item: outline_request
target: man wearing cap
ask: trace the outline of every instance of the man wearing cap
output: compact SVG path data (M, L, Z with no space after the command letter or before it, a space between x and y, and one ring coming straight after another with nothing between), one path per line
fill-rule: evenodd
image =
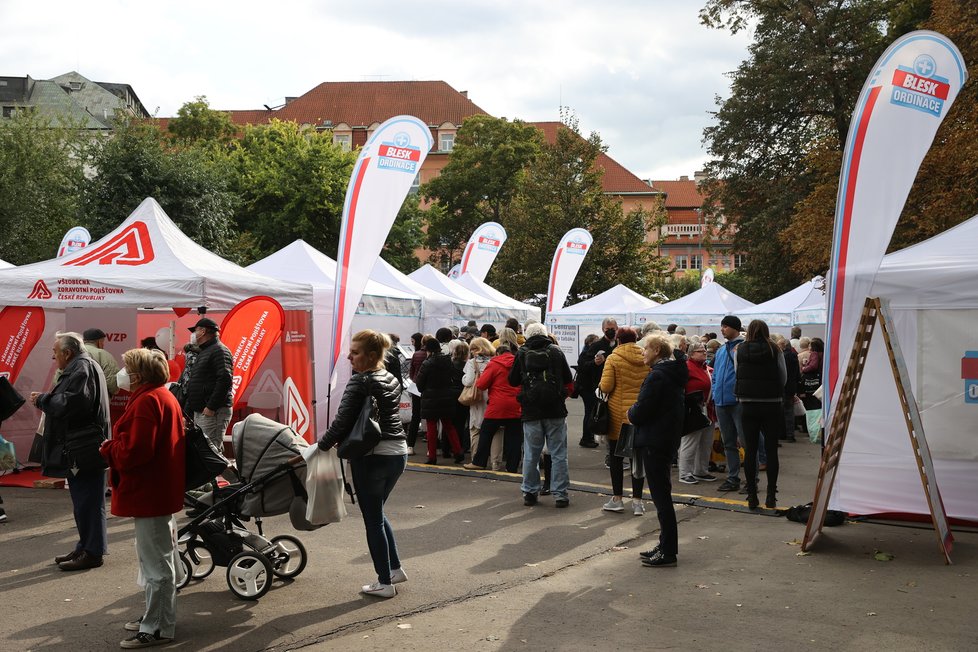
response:
M231 420L232 392L232 377L233 359L230 351L219 339L219 328L216 322L203 316L190 330L192 334L192 343L196 343L200 350L192 368L186 388L185 409L193 412L195 423L201 428L212 444L220 450L223 445L223 437Z
M91 328L83 331L84 347L104 372L106 384L109 396L114 396L118 391L117 375L119 371L119 367L113 355L104 349L106 335L100 328Z
M736 354L736 347L744 340L740 337L741 323L739 318L733 315L726 315L721 322L721 334L726 340L715 355L711 394L713 398L725 453L727 469L727 478L717 489L722 492L737 491L740 486L740 463L738 439L742 439L740 405L735 396L736 372L734 361Z

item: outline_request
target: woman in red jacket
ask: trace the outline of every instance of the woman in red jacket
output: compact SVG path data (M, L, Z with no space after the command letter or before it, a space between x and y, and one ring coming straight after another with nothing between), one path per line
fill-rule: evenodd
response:
M146 610L140 619L125 624L125 629L137 633L120 644L124 648L140 648L171 641L175 634L176 573L179 562L176 551L176 526L173 514L182 510L185 473L185 449L183 416L177 399L164 385L169 375L167 360L159 350L133 349L123 355L124 368L118 374L119 388L132 391L124 415L114 424L113 437L102 444L101 453L109 464L112 492L111 511L114 516L134 516L137 554L145 586Z
M497 355L490 360L476 382L476 388L488 392L488 400L480 432L478 447L470 463L463 467L472 470L484 470L487 466L494 434L499 427L504 429L503 446L503 454L506 472L516 473L522 457L523 432L521 419L522 413L521 406L516 397L520 390L520 386L511 386L508 381L508 376L515 360L515 341L501 344L497 351Z

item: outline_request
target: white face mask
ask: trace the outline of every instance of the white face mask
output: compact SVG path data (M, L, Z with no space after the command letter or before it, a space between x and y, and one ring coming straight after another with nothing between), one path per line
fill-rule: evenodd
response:
M121 389L128 391L131 389L131 380L127 370L124 368L118 372L116 376L118 387Z
M195 332L190 334L190 344L192 345L196 345L197 343L197 335Z

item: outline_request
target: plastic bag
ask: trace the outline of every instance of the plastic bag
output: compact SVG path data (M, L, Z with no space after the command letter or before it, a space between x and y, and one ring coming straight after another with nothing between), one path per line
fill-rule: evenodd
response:
M306 520L313 525L322 525L338 522L348 514L343 499L343 483L340 462L334 447L327 451L323 451L315 444L302 451L307 464L305 486L308 497L306 509Z
M819 443L820 439L820 433L822 425L822 409L810 410L806 411L806 417L807 427L811 443Z
M0 470L14 470L17 466L16 456L14 444L0 436Z

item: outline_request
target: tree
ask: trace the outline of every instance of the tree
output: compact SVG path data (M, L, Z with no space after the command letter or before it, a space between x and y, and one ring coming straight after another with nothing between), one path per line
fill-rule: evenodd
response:
M443 211L428 214L427 247L432 253L431 262L446 269L459 260L465 245L474 230L484 221L495 221L505 225L512 204L519 190L527 169L537 154L542 139L538 129L519 120L511 122L486 115L476 115L465 119L458 132L449 162L438 176L422 186L421 193L424 198L442 207Z
M182 231L200 245L220 255L232 254L233 214L237 200L230 188L230 171L224 161L214 157L210 149L195 147L172 147L155 124L130 122L121 124L112 137L98 140L91 147L90 161L95 174L85 188L85 202L94 238L100 237L115 227L147 197L153 197Z
M259 251L264 255L278 250L298 239L304 239L309 245L335 258L340 231L345 194L356 157L355 153L345 151L333 142L331 133L301 129L296 123L273 120L267 124L247 126L240 141L232 150L229 157L234 174L233 187L241 201L235 215L237 228L252 235Z
M755 36L747 58L732 75L731 97L719 101L714 123L704 131L704 139L714 160L707 167L713 180L705 186L713 213L722 213L735 228L734 247L748 254L741 273L752 278L762 298L773 297L801 281L793 265L793 252L778 235L787 229L797 206L823 178L805 163L820 143L844 144L853 106L869 70L890 39L900 34L887 33L892 12L909 4L907 0L805 0L789 3L760 0L709 0L700 15L705 25L737 31L753 23ZM906 29L907 13L901 14L901 29Z
M415 194L408 194L396 218L381 255L386 261L405 274L409 274L419 267L420 262L414 252L422 245L424 236L423 227L426 219L439 215L442 209L438 205L431 206L427 212L421 208L419 197Z
M655 254L656 243L647 241L647 233L658 233L658 226L665 222L665 214L660 205L655 211L636 210L625 214L620 201L606 196L602 187L603 170L593 164L605 147L596 133L585 139L579 134L576 121L569 118L567 127L559 129L554 144L545 143L529 169L524 183L505 223L509 238L489 276L490 284L509 295L526 299L546 294L551 261L555 247L565 232L574 227L586 228L595 240L570 291L571 300L599 293L619 283L625 283L640 292L650 292L665 270L667 262Z
M175 141L187 144L192 144L202 142L213 144L227 144L233 139L237 132L237 127L233 124L229 113L210 109L206 96L198 96L193 101L183 104L177 112L177 116L168 122L167 129Z
M0 257L13 264L22 265L54 257L61 239L69 228L84 222L80 197L84 182L82 132L72 126L55 125L48 119L29 111L19 111L10 119L0 120Z

